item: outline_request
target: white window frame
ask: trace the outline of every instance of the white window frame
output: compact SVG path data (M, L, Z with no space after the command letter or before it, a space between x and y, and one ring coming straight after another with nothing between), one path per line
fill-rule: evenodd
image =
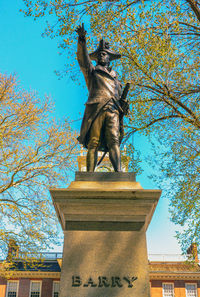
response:
M31 291L32 283L40 283L40 292L39 297L41 297L42 283L42 281L40 280L32 280L31 279L30 284L29 297L31 297Z
M53 288L52 293L52 297L54 297L54 289L55 283L59 283L60 285L60 281L53 281Z
M187 292L187 285L195 285L196 292L196 296L198 297L197 283L185 283L185 291L186 297L188 297Z
M173 291L173 297L175 295L174 292L174 283L172 282L162 282L162 297L165 297L164 292L164 285L169 284L167 285L172 285Z
M16 297L18 297L19 285L19 280L9 280L7 281L6 290L6 297L8 297L8 286L9 288L8 284L11 283L17 283L17 286Z

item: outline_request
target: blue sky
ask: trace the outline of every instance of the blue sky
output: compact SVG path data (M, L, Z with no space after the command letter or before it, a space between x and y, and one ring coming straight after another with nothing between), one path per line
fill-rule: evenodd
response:
M71 120L76 120L80 118L80 113L83 113L84 105L87 95L87 90L71 81L70 77L65 77L59 80L54 71L62 69L66 59L75 59L75 57L67 57L63 55L59 55L59 51L56 40L40 37L44 26L44 20L40 20L36 22L30 18L26 18L18 10L23 7L23 0L0 0L0 34L1 38L0 55L0 68L2 73L16 73L22 87L28 90L33 90L38 92L41 97L46 94L51 96L55 103L55 110L57 118L61 118L70 117ZM147 233L147 241L149 254L163 254L180 253L180 249L175 238L175 226L169 221L168 204L167 199L161 198ZM151 169L143 162L144 173L136 179L138 180L145 189L158 188L147 177ZM135 136L134 141L139 149L141 148L144 154L147 153L149 148L144 137ZM73 123L76 129L79 129L82 122L78 121Z

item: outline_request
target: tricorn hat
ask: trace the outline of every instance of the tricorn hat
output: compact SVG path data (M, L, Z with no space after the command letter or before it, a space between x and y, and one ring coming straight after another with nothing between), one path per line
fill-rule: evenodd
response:
M98 48L93 53L89 54L89 55L91 59L92 60L93 60L97 61L98 59L98 54L100 51L104 51L108 53L110 57L110 61L117 59L119 59L121 56L121 54L115 52L109 49L109 43L104 41L103 39L101 40L100 40Z

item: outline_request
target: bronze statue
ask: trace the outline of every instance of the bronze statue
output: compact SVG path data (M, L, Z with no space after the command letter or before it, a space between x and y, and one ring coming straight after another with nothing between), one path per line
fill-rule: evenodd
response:
M78 140L82 145L88 149L87 156L87 172L93 172L97 164L98 155L98 151L109 152L109 157L115 171L120 172L121 171L120 150L120 145L123 135L123 115L128 112L128 104L125 98L128 92L129 84L127 84L123 93L122 92L122 86L117 77L116 72L111 69L110 65L110 61L121 58L120 54L113 51L109 48L109 44L103 40L101 40L97 49L97 50L90 54L88 54L86 44L86 32L82 23L82 26L78 26L76 30L78 37L78 41L77 58L85 79L89 93L84 115ZM95 67L90 60L94 60L98 63Z

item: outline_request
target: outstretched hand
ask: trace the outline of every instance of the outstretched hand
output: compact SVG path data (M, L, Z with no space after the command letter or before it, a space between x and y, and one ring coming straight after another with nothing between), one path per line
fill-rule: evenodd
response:
M75 30L79 37L79 38L84 39L85 39L86 33L87 33L84 28L84 23L81 24L83 25L79 25L76 29L77 30Z

